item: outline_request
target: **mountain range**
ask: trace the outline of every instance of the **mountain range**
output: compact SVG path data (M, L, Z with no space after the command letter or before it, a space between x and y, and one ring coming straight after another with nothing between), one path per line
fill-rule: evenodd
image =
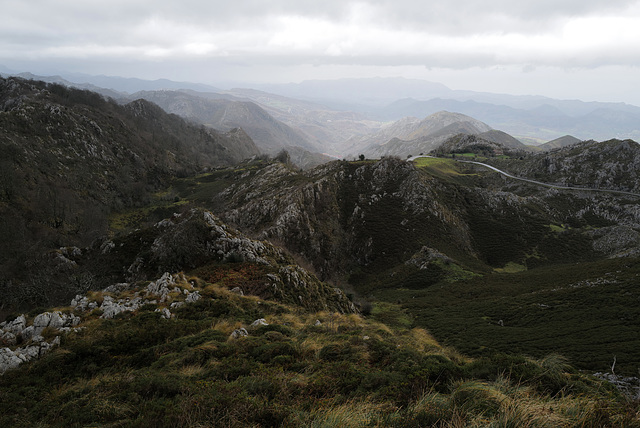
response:
M639 309L640 241L640 147L634 140L610 138L603 142L567 136L536 150L492 124L459 112L443 111L386 122L376 119L389 87L359 97L369 110L348 111L349 83L359 90L374 82L344 82L342 98L331 104L250 90L148 89L114 97L53 82L0 77L0 313L0 423L4 426L118 425L123 426L590 426L638 426ZM318 152L334 153L338 159L300 167L303 158ZM541 108L535 113L553 123L551 109ZM444 86L423 84L423 89L450 93ZM327 88L325 82L288 88ZM623 113L633 116L633 107L622 106Z
M115 99L130 99L131 94L140 91L177 90L201 97L254 102L264 109L276 120L293 129L295 140L300 141L300 134L316 149L340 157L352 154L343 152L344 141L378 131L386 123L410 116L422 118L443 110L464 114L486 123L491 127L510 134L526 144L538 145L568 134L582 140L604 140L612 138L639 139L640 107L621 103L584 102L576 100L559 100L536 96L519 96L451 90L442 85L424 81L397 78L361 79L349 79L329 81L314 81L285 85L258 85L253 89L240 89L222 90L209 86L182 82L160 81L141 81L116 77L65 75L61 78L37 78L65 84L76 85L98 91ZM265 131L265 135L281 135L281 131ZM103 87L112 89L99 89L98 84Z

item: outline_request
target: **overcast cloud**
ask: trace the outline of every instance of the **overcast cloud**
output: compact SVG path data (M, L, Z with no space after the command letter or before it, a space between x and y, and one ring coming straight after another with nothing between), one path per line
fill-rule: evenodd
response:
M0 0L0 64L25 71L62 70L145 78L165 78L213 83L228 81L278 82L345 77L401 76L439 81L454 88L619 101L640 104L640 94L636 84L640 63L640 1L600 0L455 0L443 1L399 0L360 1L244 0L231 1L205 0L118 0L104 1L82 0Z

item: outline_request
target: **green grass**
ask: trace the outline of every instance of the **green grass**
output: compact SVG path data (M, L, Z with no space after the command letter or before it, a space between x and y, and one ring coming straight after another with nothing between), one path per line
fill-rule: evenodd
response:
M495 354L471 360L440 344L424 329L416 328L408 311L392 303L376 303L370 317L322 312L306 312L299 307L232 294L225 287L196 279L203 299L173 310L176 318L161 320L153 305L109 320L85 318L82 332L65 337L61 346L41 359L0 376L0 425L5 426L145 426L166 427L213 426L242 427L295 426L328 427L370 426L375 427L468 426L555 426L582 427L588 420L600 426L638 426L637 410L604 384L577 372L559 356L552 355L539 359ZM240 339L229 339L230 332L239 327L247 328L250 336ZM270 325L258 327L248 326L256 318L266 318Z
M527 267L523 265L513 262L509 262L502 268L496 268L495 270L496 272L505 273L515 273L525 271L527 270Z
M548 225L551 230L552 231L556 233L561 233L571 229L571 227L567 225L563 224L559 225L551 224L549 225Z
M185 200L178 200L180 201L170 203L158 201L153 205L141 208L137 208L119 212L112 213L109 217L109 228L112 233L121 233L131 231L139 228L145 225L150 221L158 221L164 218L170 217L172 213L180 211L182 207L189 203Z
M417 158L414 162L416 167L425 173L444 181L448 183L452 183L457 185L468 186L472 185L480 175L466 166L450 158L423 158Z
M439 158L419 157L414 162L417 168L426 168L430 170L437 171L443 174L458 175L463 175L459 168L459 164L457 164L454 160L450 159L443 158Z

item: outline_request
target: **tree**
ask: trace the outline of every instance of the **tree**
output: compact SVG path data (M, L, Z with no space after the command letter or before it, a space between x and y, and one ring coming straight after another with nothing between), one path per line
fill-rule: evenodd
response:
M360 154L359 157L360 161L364 161L365 160L365 156L364 154Z

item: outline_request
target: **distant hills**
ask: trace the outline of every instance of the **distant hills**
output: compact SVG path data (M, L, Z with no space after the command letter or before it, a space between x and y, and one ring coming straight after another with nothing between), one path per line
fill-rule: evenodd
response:
M274 154L288 146L292 146L310 149L315 149L314 145L309 142L301 132L286 125L276 120L262 108L253 102L215 97L211 93L204 96L178 91L163 90L161 91L143 91L132 94L129 98L134 99L143 98L158 105L168 112L173 113L193 121L224 131L239 127L245 130L252 138L263 152Z
M407 116L424 117L442 110L457 112L471 116L517 137L536 137L546 141L569 133L581 139L640 138L640 107L622 103L584 102L577 100L560 100L539 96L519 96L457 90L452 90L443 85L421 80L397 78L376 78L372 79L345 79L303 82L296 84L258 86L259 89L283 95L322 102L336 108L364 112L380 120L396 120Z
M321 80L281 85L256 85L252 88L219 89L213 86L165 80L146 81L139 79L71 74L44 78L23 72L24 76L92 90L125 103L140 96L159 105L167 111L223 131L240 126L253 139L262 152L273 154L284 148L290 151L294 162L306 167L331 159L320 154L328 154L334 157L357 156L367 148L365 141L386 144L386 148L371 148L368 156L393 155L402 156L427 151L437 142L416 140L408 135L390 133L391 123L411 117L422 119L436 113L447 111L466 115L512 137L503 142L513 145L515 140L536 145L570 134L579 140L640 139L640 107L621 103L584 102L577 100L559 100L538 96L519 96L455 90L434 82L399 78ZM463 127L458 127L457 132L474 133ZM408 147L403 141L413 141ZM393 145L386 143L395 138Z
M549 150L557 148L565 147L571 145L581 142L581 140L570 135L565 135L565 136L552 140L546 143L539 146L538 147L543 150Z
M423 119L409 117L402 119L382 128L378 132L358 138L353 138L347 142L348 148L344 150L353 154L362 153L369 157L380 157L386 155L393 155L404 157L412 154L425 153L429 152L450 137L457 134L476 134L491 131L491 127L484 123L462 114L442 111L431 115Z
M530 109L515 108L507 105L492 104L470 100L465 101L438 98L423 101L412 99L401 100L377 110L381 118L396 118L406 116L425 116L441 110L454 111L471 116L488 124L516 136L533 137L544 139L553 139L566 134L571 134L583 139L604 139L616 137L638 138L640 134L640 108L626 105L619 109L610 104L601 108L591 103L594 108L586 113L574 116L550 104L542 104Z

